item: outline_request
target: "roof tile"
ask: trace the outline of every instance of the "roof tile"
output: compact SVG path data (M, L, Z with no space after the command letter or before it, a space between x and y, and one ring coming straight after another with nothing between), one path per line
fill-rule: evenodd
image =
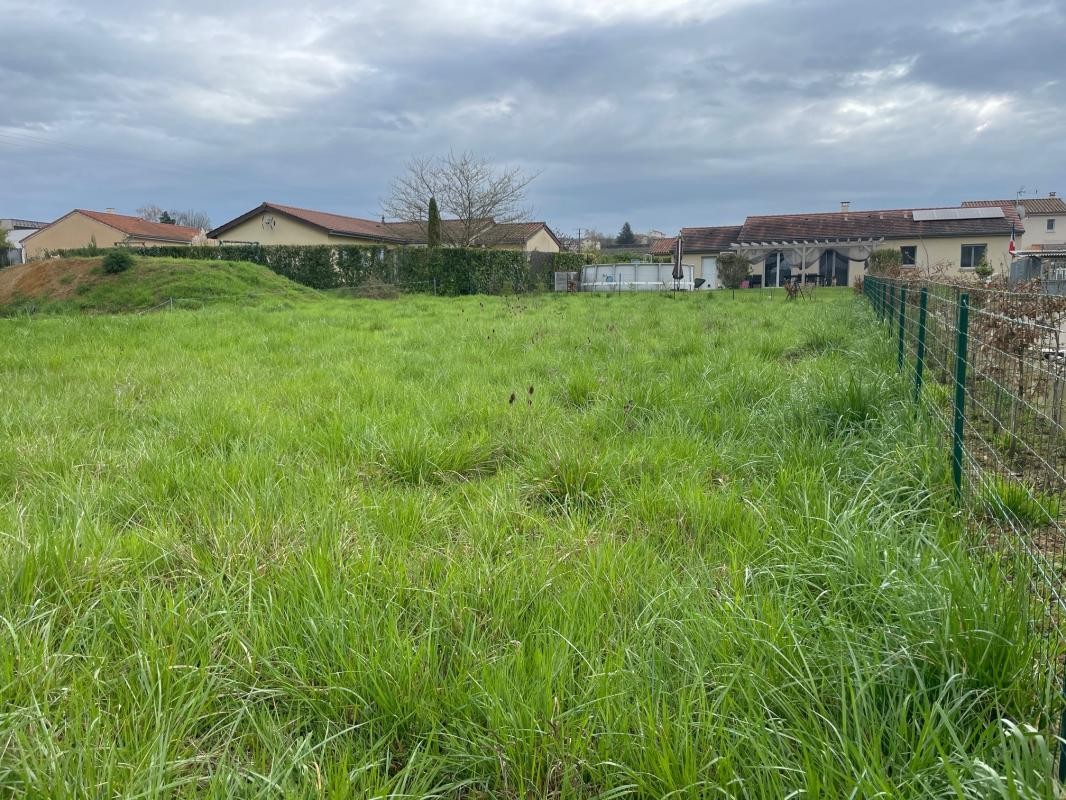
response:
M75 209L76 212L116 229L130 236L169 241L189 243L200 234L200 230L196 228L149 221L138 217L80 209Z
M702 227L682 228L681 233L683 241L683 249L688 252L720 251L729 249L737 240L743 226L717 226L715 227Z
M967 201L962 202L962 207L1002 207L1007 214L1017 217L1017 206L1021 204L1027 215L1066 214L1066 202L1061 198L1056 196L1043 198L1027 198L1019 200L989 200Z
M673 254L676 249L677 237L669 237L656 239L652 241L648 249L649 254L653 256L668 256Z
M332 235L356 237L397 244L427 244L426 225L420 222L383 222L271 203L264 203L256 208L226 223L210 232L211 238L216 238L241 223L263 212L272 210L304 222ZM496 223L491 219L476 220L480 232L475 244L490 246L495 245L511 245L522 246L543 227L555 238L544 222ZM466 235L466 226L461 220L442 220L442 227L445 241Z
M389 241L399 241L399 237L389 230L387 226L381 222L359 218L270 203L264 203L262 210L273 209L301 220L336 235L350 236Z
M1012 220L1008 217L981 219L959 219L915 221L912 208L885 210L855 211L748 217L738 236L739 242L755 242L792 241L822 239L868 239L873 238L900 239L951 236L965 236L1010 235Z

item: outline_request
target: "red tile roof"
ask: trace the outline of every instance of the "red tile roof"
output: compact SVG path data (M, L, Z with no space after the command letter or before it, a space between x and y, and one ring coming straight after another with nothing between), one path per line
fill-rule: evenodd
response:
M464 240L468 233L468 229L479 233L491 229L496 223L490 218L472 220L469 225L463 221L455 219L441 220L441 231L443 243L447 244ZM426 221L405 221L403 222L386 222L385 226L391 234L398 237L403 243L410 244L424 245L428 243L427 226Z
M649 254L653 256L670 256L675 252L676 248L677 237L669 237L656 239L652 241L648 250Z
M1021 204L1027 215L1039 215L1066 214L1066 202L1058 196L1043 198L1029 198L1020 200L990 200L966 201L962 202L962 207L1002 207L1008 215L1017 218L1017 205Z
M483 236L486 244L498 245L525 246L530 239L542 230L546 232L562 250L562 244L548 225L544 222L515 222L513 223L498 223L488 230Z
M473 240L473 246L509 246L524 247L532 237L544 229L562 250L562 244L545 222L530 222L496 223L490 218L482 220L475 220L472 229L478 231ZM386 227L393 233L400 236L406 243L423 245L427 243L426 222L387 222ZM442 220L442 238L445 243L460 241L466 238L468 226L461 219Z
M269 204L269 207L324 229L333 234L363 237L389 239L394 237L382 222L317 211L273 204Z
M715 227L702 227L682 228L681 233L683 241L683 251L688 252L717 252L728 250L733 243L737 242L743 226L719 226Z
M208 235L212 238L217 238L242 223L266 211L272 211L301 221L332 235L353 237L395 244L426 244L427 240L425 223L416 222L384 222L358 218L265 202L259 206L211 231ZM541 229L547 230L550 236L558 242L553 232L542 222L498 224L491 219L476 220L478 228L483 229L476 244L491 245L511 245L522 246ZM465 224L458 220L443 220L442 225L445 242L450 239L449 233L456 237L465 236Z
M244 214L212 230L208 235L212 238L216 238L240 224L266 211L273 211L297 219L332 235L347 236L386 242L402 243L403 239L381 222L271 203L265 202L259 206Z
M186 243L190 242L200 234L200 230L196 228L149 221L136 217L105 212L100 212L76 208L75 212L116 229L130 236L139 238Z
M826 239L898 239L955 236L1010 235L1012 221L1009 217L973 219L955 219L914 221L912 208L886 210L855 211L748 217L737 238L741 242L763 242Z

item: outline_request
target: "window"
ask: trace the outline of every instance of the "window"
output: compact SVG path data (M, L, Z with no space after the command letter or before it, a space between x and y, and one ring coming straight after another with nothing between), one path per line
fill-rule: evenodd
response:
M1049 218L1046 222L1046 232L1051 232L1055 231L1055 225L1056 221L1055 218Z
M985 244L970 244L961 246L961 260L960 265L962 269L973 269L985 258L987 247Z
M901 246L901 266L906 267L912 267L916 266L916 246Z

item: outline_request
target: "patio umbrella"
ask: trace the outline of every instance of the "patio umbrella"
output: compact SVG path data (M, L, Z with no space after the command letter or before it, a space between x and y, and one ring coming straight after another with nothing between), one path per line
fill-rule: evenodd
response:
M684 278L684 274L682 262L683 246L682 238L680 234L677 237L676 246L674 254L674 262L673 266L672 277L675 283L675 290L679 288L679 284Z

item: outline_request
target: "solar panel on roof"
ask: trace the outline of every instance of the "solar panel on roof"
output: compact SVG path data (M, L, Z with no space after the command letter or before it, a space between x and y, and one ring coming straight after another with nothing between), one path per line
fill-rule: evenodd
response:
M918 221L934 221L1005 218L1005 213L1001 207L960 207L958 208L918 209L913 211L913 220Z

